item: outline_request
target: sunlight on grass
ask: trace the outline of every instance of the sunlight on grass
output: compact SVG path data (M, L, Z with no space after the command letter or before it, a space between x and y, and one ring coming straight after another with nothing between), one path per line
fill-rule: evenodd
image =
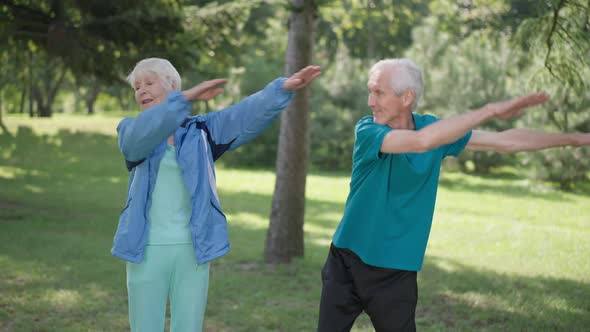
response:
M346 198L349 192L349 177L347 176L330 177L314 175L313 174L308 176L307 181L307 190L306 197L309 199L314 199L328 202L332 202L341 204Z
M123 182L122 177L108 177L107 180L108 181L111 183L116 184L122 183Z
M332 237L330 236L331 237L321 238L314 238L309 240L315 245L321 246L326 248L329 247L332 241Z
M0 177L8 179L13 179L17 177L18 176L38 176L47 175L47 172L39 171L41 170L31 169L27 168L27 169L16 167L4 166L0 166Z
M13 152L16 148L16 144L15 142L0 146L0 156L4 159L10 158Z
M304 229L306 233L309 233L316 236L327 236L331 238L334 232L334 228L323 227L316 224L307 223L304 225Z
M548 296L544 297L543 301L545 306L558 310L572 312L576 312L577 310L578 314L580 311L576 309L571 307L567 300L562 297L560 297L548 295Z
M496 297L491 294L484 294L476 292L471 291L460 294L448 292L450 293L445 294L450 298L456 301L460 301L467 304L472 307L484 308L494 308L499 309L505 311L513 312L514 310L508 302L504 301L500 298Z
M228 221L233 224L243 226L249 229L266 229L268 226L268 220L264 219L257 215L251 213L242 212L234 214L227 214Z
M62 130L73 130L77 132L98 133L112 136L116 136L116 128L122 117L114 117L98 115L89 116L87 115L74 115L58 114L51 118L36 118L32 119L28 117L8 116L3 119L10 132L15 133L20 126L32 128L34 132L39 133L53 135ZM134 114L130 114L132 117Z
M41 299L42 300L46 301L55 307L65 308L77 306L81 302L81 298L80 294L76 291L63 289L57 290L48 290Z
M115 128L120 118L59 116L52 119L4 118L12 133L21 133L14 137L0 136L0 331L128 331L125 263L112 257L109 252L120 211L124 206L128 175L116 145ZM558 191L552 186L520 178L518 171L509 176L477 176L443 172L436 209L423 269L418 275L420 295L417 311L418 331L579 331L590 325L590 243L589 192L570 193ZM212 262L210 292L204 331L313 331L317 320L321 283L321 271L333 233L341 218L349 188L349 174L313 173L307 177L304 232L305 240L304 256L287 265L272 266L264 263L264 248L276 176L272 170L243 170L217 167L217 177L221 202L228 219L232 249L230 254ZM374 331L368 317L363 313L352 328L354 332Z
M25 184L24 188L30 192L35 193L43 193L45 190L41 187L29 184Z
M14 179L17 175L19 168L13 167L0 166L0 176L1 178L10 179Z
M251 193L272 195L274 188L275 176L273 172L267 171L261 171L226 169L218 166L217 171L217 184L219 189L229 193ZM248 181L242 181L245 177Z

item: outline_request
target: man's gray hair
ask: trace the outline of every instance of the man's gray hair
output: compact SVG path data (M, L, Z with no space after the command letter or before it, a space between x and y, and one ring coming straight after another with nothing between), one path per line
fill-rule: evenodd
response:
M159 79L165 90L169 91L180 90L181 88L181 78L178 72L168 60L159 58L146 58L137 63L132 72L127 76L127 81L133 88L137 78L142 75L149 74L153 74Z
M423 94L424 88L421 69L411 60L406 58L396 58L392 59L385 59L380 61L373 65L369 72L370 77L374 71L385 68L396 74L394 80L394 75L391 75L391 86L395 94L399 96L401 95L409 89L414 92L414 99L412 105L412 111L415 111Z

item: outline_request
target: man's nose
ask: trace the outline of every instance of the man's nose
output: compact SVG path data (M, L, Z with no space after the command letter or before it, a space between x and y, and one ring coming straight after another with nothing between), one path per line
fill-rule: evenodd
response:
M373 107L375 105L375 101L373 96L374 95L370 94L369 93L368 100L367 102L369 107Z

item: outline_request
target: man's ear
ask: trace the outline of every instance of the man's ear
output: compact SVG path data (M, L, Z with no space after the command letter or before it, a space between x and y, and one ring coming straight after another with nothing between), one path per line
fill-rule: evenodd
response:
M414 100L415 96L414 90L408 89L403 95L402 99L404 106L411 106Z

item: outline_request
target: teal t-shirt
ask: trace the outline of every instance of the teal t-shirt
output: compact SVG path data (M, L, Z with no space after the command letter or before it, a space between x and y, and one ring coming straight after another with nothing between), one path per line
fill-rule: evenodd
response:
M372 116L366 116L358 122L355 129L355 141L353 155L353 166L349 192L343 217L333 237L333 242L336 247L349 249L356 253L367 265L413 271L417 271L421 269L432 222L441 164L444 157L451 155L456 156L462 151L470 138L471 132L454 142L423 153L381 154L380 150L384 137L393 128L374 123ZM413 114L416 131L439 120L435 116Z
M154 189L152 193L151 205L148 213L149 231L147 243L153 245L163 245L192 243L189 223L192 211L189 193L176 159L175 146L168 145L164 155L160 162Z

